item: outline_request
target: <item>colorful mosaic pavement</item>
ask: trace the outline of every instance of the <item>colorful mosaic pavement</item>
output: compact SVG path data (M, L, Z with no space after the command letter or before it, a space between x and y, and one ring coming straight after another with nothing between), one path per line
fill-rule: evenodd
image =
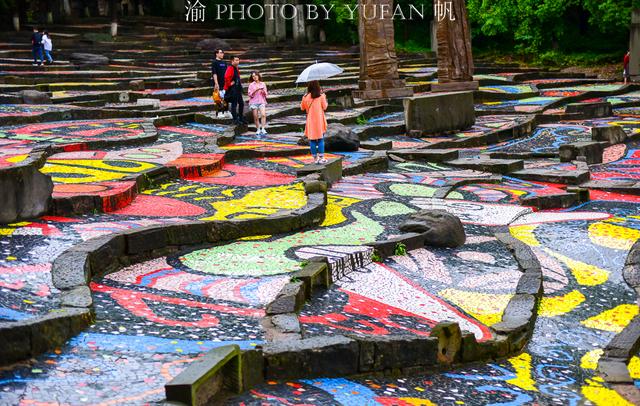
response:
M542 211L521 205L521 199L565 194L568 185L451 167L446 164L393 160L388 170L345 177L329 189L325 221L316 227L280 235L257 235L213 246L188 247L175 253L126 266L90 282L97 322L59 348L29 360L0 368L0 404L152 404L164 401L164 385L209 349L232 343L249 350L268 340L260 323L266 306L306 260L321 254L333 262L353 253L366 251L365 243L395 236L406 216L421 209L445 209L461 218L467 234L466 244L455 249L425 247L355 270L306 303L299 316L303 336L350 334L367 337L395 334L427 336L439 321L455 321L481 341L492 339L490 327L499 322L521 274L511 253L493 235L505 231L531 248L542 266L544 291L533 336L523 352L506 359L420 374L269 381L227 401L228 405L530 405L631 405L596 373L597 363L609 341L638 315L637 297L620 275L627 253L640 235L637 195L590 189L590 200L567 208ZM105 106L81 108L88 116L97 110L134 112L135 118L103 118L7 125L0 128L0 169L21 164L35 151L50 150L41 171L53 178L54 198L128 196L119 203L85 215L51 215L0 226L0 321L24 321L56 311L60 295L51 282L51 264L64 250L93 238L141 227L198 220L215 221L262 218L302 207L308 200L295 172L313 159L297 142L303 131L298 99L304 90L293 83L299 71L320 56L345 66L348 73L325 88L337 94L357 86L357 65L351 52L339 49L301 56L284 49L270 57L243 58L245 69L262 69L273 96L267 136L257 138L251 128L218 148L215 140L233 130L209 111L212 103L206 83L188 83L208 68L205 56L181 52L202 36L185 33L183 44L151 49L132 36L107 52L116 60L109 69L77 70L61 65L44 73L10 60L3 74L24 75L49 86L55 105L0 105L0 117L15 123L46 113L56 114L75 107L74 103L100 98ZM333 102L328 121L340 121L367 139L392 142L393 148L438 148L436 144L472 146L460 153L472 157L489 152L538 154L525 160L524 168L573 172L582 164L550 158L565 143L591 140L592 126L621 125L629 140L606 148L602 164L589 166L591 179L620 182L638 179L639 96L618 83L590 83L584 78L552 78L522 81L505 67L505 73L476 75L489 99L475 105L481 114L471 130L436 137L406 138L402 110L391 106L382 112L365 107L343 108ZM618 104L613 118L545 123L529 131L517 132L538 113L559 113L567 99ZM158 117L170 110L206 114L153 128L153 114L135 104L135 97L162 98ZM425 59L402 60L400 71L412 86L426 86L435 79L436 67ZM368 161L374 152L362 149L351 152L331 152L327 158L342 157L345 168ZM141 91L126 90L134 76L158 86ZM633 357L628 368L640 387L640 358ZM172 170L173 177L150 182L149 174ZM106 93L136 95L129 99L101 99ZM10 84L0 84L2 94L17 92ZM6 51L26 58L28 48ZM231 40L239 52L247 44ZM142 61L144 54L154 55L153 61ZM245 158L226 160L232 153Z

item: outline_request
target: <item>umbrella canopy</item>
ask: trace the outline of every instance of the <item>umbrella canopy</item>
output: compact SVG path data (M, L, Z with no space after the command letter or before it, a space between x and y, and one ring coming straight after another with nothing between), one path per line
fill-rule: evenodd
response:
M334 64L325 62L321 63L316 63L306 68L297 78L296 83L311 82L309 81L320 80L325 79L339 74L343 72L343 69L338 66Z

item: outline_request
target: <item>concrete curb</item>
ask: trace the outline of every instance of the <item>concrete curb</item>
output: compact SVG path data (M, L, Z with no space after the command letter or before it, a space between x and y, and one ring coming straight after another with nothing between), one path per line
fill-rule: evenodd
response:
M488 173L486 177L477 177L462 179L457 181L449 182L448 180L446 185L437 189L433 196L434 199L444 199L458 188L461 187L472 184L481 183L494 184L498 184L502 182L502 176Z
M327 199L326 192L307 193L307 203L303 208L278 213L267 218L223 221L194 221L182 223L157 225L138 228L91 239L67 249L52 262L51 274L54 286L61 291L60 298L62 306L57 312L61 312L58 318L50 314L19 322L0 323L0 363L14 362L25 356L31 357L63 343L83 329L90 325L93 319L93 300L88 286L93 277L105 275L116 271L124 266L176 252L190 246L217 243L254 235L280 234L316 225L324 220ZM25 331L32 331L32 337L38 337L38 341L25 340ZM52 318L58 321L53 325Z
M506 233L495 233L496 238L510 250L515 259L522 274L518 282L515 295L510 300L503 314L501 322L490 327L497 335L506 337L510 344L510 352L514 353L522 350L531 336L536 322L539 304L543 296L543 277L540 263L530 247Z
M44 122L59 121L82 120L105 119L115 119L140 118L140 112L132 110L125 110L98 108L80 108L58 111L46 112L41 114L30 116L14 116L0 117L0 126L4 126L28 124Z
M434 326L429 337L402 335L364 337L343 335L304 337L296 314L304 302L310 298L316 289L324 290L333 283L327 257L312 258L302 269L294 274L292 281L283 288L277 298L267 306L267 314L261 323L266 330L267 344L251 351L251 360L231 369L231 377L223 375L220 379L225 382L238 375L237 368L255 384L248 384L249 379L242 379L242 392L269 379L291 379L386 374L412 374L449 368L451 365L505 357L520 352L530 337L535 324L538 304L543 294L542 275L541 267L532 250L525 244L505 233L498 233L495 237L511 251L522 273L514 295L505 309L501 322L491 328L495 338L480 343L472 333L460 330L459 324L445 321ZM371 245L384 244L395 247L394 242L401 241L406 244L419 245L420 234L403 236ZM209 371L221 371L228 361L209 366ZM242 352L239 359L250 352ZM220 390L216 396L225 396ZM387 253L386 247L382 252Z
M640 389L636 387L627 367L632 357L636 355L640 349L640 316L635 316L628 325L607 344L598 362L598 371L606 382L610 383L619 394L635 404L640 403ZM635 290L640 299L640 239L632 247L627 256L623 272L623 278L628 285Z
M60 215L83 214L95 211L104 212L104 206L117 208L124 206L119 203L120 195L103 198L93 195L74 195L76 196L52 197L49 206L49 213L53 215ZM135 186L125 192L124 197L129 203L140 192L148 187L149 183L161 179L170 179L178 176L178 172L172 174L172 167L160 167L122 179L122 181L135 181ZM94 141L81 143L83 149L95 149L109 147L114 145L123 146L128 146L144 144L156 141L158 137L158 133L156 128L151 122L146 122L142 124L145 135L141 137L131 140L105 141ZM47 157L53 154L65 151L67 147L48 148Z
M82 196L63 198L52 198L53 184L49 175L43 174L39 170L45 163L47 158L56 153L75 150L102 148L116 145L120 146L137 145L154 141L159 137L154 124L143 122L144 136L130 139L108 141L104 140L89 141L60 146L49 144L35 147L29 154L27 159L15 165L0 169L0 185L5 192L0 198L0 223L9 223L24 219L36 217L50 212L57 213L56 207L80 207L87 202L87 196ZM91 204L87 211L93 210L95 205ZM63 211L58 214L66 214L69 212Z
M389 166L389 161L385 151L374 151L373 155L356 163L343 167L342 172L342 176L352 176L362 174L379 172L383 172L387 170Z
M53 348L63 345L70 338L78 334L93 322L94 317L92 309L75 308L64 305L49 314L24 321L12 322L0 322L0 365L6 365L31 358Z

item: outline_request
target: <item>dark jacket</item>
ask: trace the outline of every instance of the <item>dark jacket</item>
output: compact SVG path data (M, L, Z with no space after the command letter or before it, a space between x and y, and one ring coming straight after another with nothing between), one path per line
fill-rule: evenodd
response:
M41 44L42 38L42 33L38 32L34 32L32 35L31 40L33 49L34 48L40 47L43 45Z
M225 74L224 89L226 92L225 96L225 100L230 101L238 101L242 100L242 87L239 69L234 67L230 65L227 69ZM230 85L232 81L234 84Z

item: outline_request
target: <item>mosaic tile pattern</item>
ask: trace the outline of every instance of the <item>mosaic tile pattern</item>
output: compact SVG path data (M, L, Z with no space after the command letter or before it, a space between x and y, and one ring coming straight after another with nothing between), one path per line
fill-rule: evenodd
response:
M522 198L561 193L566 185L526 181L506 175L498 183L482 182L492 174L422 162L392 163L388 171L345 177L330 188L325 222L315 228L284 235L251 237L211 247L196 247L133 265L91 282L97 319L94 325L61 348L0 370L0 404L153 404L164 400L163 385L206 351L232 342L247 350L263 343L265 337L259 322L266 306L306 259L322 254L334 262L348 254L367 250L363 243L395 236L404 217L423 208L444 209L462 218L468 241L457 249L421 248L354 271L304 306L300 319L306 336L350 333L364 336L394 334L426 335L439 320L455 320L482 341L489 338L515 288L519 273L511 255L493 236L504 230L531 247L543 267L544 293L533 338L522 354L503 360L421 375L396 377L326 378L267 383L227 401L239 405L304 405L567 404L626 404L596 373L597 362L609 340L639 314L634 293L620 276L626 253L640 236L637 196L592 190L589 202L564 210L537 211L519 204ZM133 75L163 85L137 93L162 99L160 108L198 111L214 119L214 123L191 122L158 128L158 141L125 147L117 143L141 140L143 118L51 122L0 127L0 168L22 163L35 148L54 144L63 151L49 157L42 171L53 176L55 198L85 194L100 197L129 193L135 177L164 166L178 167L181 178L152 185L107 213L68 217L49 216L0 226L0 321L21 321L56 309L58 293L51 283L50 264L65 249L92 238L139 227L192 220L225 220L263 217L304 206L306 199L294 171L312 160L309 154L294 153L304 120L298 105L305 88L292 84L303 67L320 57L344 65L347 74L326 84L325 90L343 91L357 87L357 69L353 52L337 49L291 58L286 49L270 57L243 58L244 71L261 68L270 87L269 135L259 138L247 131L222 149L268 152L277 156L226 162L214 147L214 139L232 128L213 118L210 96L180 82L209 67L205 57L183 53L172 44L155 47L140 43L156 37L128 38L110 52L115 62L107 69L75 70L62 63L44 72L23 66L28 52L11 43L0 52L7 58L2 74L21 75L49 85L54 98L65 105L0 105L0 118L17 119L73 108L73 102L109 96L108 108L138 111L135 103L112 98ZM482 114L471 129L448 135L415 139L402 134L403 113L395 110L365 118L363 108L332 108L330 118L344 121L357 132L375 132L374 140L392 140L394 148L431 147L440 142L467 142L462 157L494 152L554 154L563 143L590 140L593 125L621 125L630 138L640 132L639 92L606 95L620 90L620 83L571 84L576 79L545 79L519 82L514 72L475 76L494 100L475 106ZM603 92L604 96L580 101L609 101L618 106L615 117L540 125L530 134L485 146L495 132L517 128L538 113L562 113L564 98L592 91ZM602 164L590 166L591 179L618 182L637 179L637 140L607 147ZM400 70L411 86L424 86L435 81L435 66L401 58ZM525 161L525 167L575 171L576 165L547 157ZM343 158L344 165L356 164L371 156L371 151L326 154ZM632 377L640 383L640 358L634 357L629 367ZM444 200L432 196L457 181L466 183L450 190ZM86 148L93 141L110 141L109 148ZM202 39L200 34L184 34L187 44ZM2 84L1 93L15 93L15 86ZM535 97L507 101L525 93L535 93Z

